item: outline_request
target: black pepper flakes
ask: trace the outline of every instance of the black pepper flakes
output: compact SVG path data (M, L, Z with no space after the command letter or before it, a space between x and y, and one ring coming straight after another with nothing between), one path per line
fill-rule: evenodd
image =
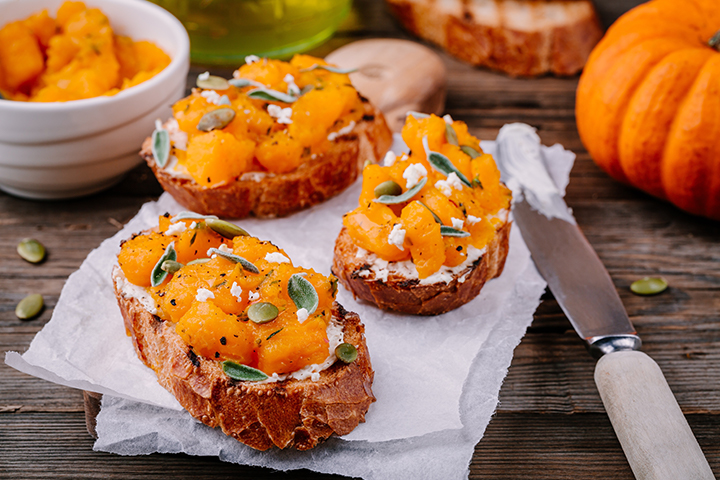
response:
M224 336L220 338L220 342L222 345L226 345L227 343L226 336L225 338Z
M175 299L171 299L170 302L170 303L172 306L176 306L176 301Z

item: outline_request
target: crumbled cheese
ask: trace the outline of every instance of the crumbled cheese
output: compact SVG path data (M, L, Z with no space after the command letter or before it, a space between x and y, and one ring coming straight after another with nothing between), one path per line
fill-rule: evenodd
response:
M218 94L215 90L204 90L199 94L209 102L215 105L221 106L222 105L230 105L231 103L227 95L222 95Z
M298 96L300 95L300 89L295 83L295 79L292 74L288 73L283 79L283 80L288 86L287 92L289 95Z
M435 187L443 193L447 197L451 196L452 192L451 188L458 190L462 190L463 184L455 172L452 172L448 175L446 180L440 180L435 183Z
M167 235L175 235L183 233L186 229L187 228L185 224L186 223L179 221L181 222L172 223L168 228L165 233Z
M231 249L225 244L223 243L219 245L218 250L225 253L233 253L232 249Z
M473 216L474 215L468 215L467 218L468 225L472 225L482 220L481 218Z
M311 159L313 159L313 160L317 158L317 154L313 153L312 155L311 153Z
M351 121L350 123L336 132L331 132L327 137L328 141L333 141L337 138L348 134L353 130L356 124L355 121Z
M428 174L427 170L423 164L417 163L411 163L404 171L402 176L406 179L406 188L409 189L413 187L418 184L420 180Z
M452 194L452 190L450 186L446 180L438 180L434 185L436 189L437 189L443 194L449 198Z
M394 165L395 161L396 161L397 157L392 151L388 151L385 156L383 161L383 165L386 167L390 167L390 166Z
M309 317L309 313L307 309L303 308L301 308L297 310L297 316L299 323L303 323Z
M242 301L241 296L243 291L241 287L235 282L233 282L233 283L230 290L231 296L232 294L235 298L236 297L238 302Z
M187 144L188 138L187 133L180 130L178 122L175 118L172 118L166 122L165 127L169 134L171 143L175 149L185 151L187 148Z
M357 251L355 257L358 258L362 258L367 255L368 251L363 248L359 247L357 247Z
M388 243L397 247L401 250L404 250L403 244L404 242L406 231L403 229L401 224L395 224L392 230L388 236Z
M448 114L447 114L442 117L446 124L451 125L453 124L453 120L451 116Z
M162 130L163 128L163 127L162 123L160 119L156 119L155 122L155 129L158 130Z
M293 123L291 119L292 113L292 107L283 108L273 104L269 104L267 110L269 115L277 119L276 121L281 124L291 124Z
M248 66L249 65L253 63L258 62L260 61L260 57L259 57L255 55L249 55L245 57L245 62Z
M197 226L198 225L196 221L194 221L190 224L189 228L191 229L195 229Z
M195 298L197 301L204 302L210 299L214 299L215 298L214 294L210 290L203 288L198 288L197 293Z
M259 292L251 291L248 296L249 301L253 301L259 298L260 296Z
M273 263L280 263L278 264L286 263L290 263L290 261L286 256L279 252L273 252L266 254L267 255L263 258L267 261Z
M207 71L198 75L197 80L203 81L209 79L210 75L209 71Z
M358 276L365 278L365 277L369 277L372 273L370 270L364 269L357 272Z
M460 230L462 229L464 225L464 221L461 219L456 218L452 217L452 219L451 217L452 227L458 230Z

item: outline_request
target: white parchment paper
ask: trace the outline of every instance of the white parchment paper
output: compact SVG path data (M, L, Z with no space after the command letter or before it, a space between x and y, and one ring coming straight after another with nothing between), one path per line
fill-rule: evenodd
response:
M158 215L183 209L166 193L158 201L145 204L137 215L115 236L103 242L68 279L50 322L38 334L25 354L7 352L5 362L16 369L61 384L105 394L97 425L96 449L130 456L155 452L182 452L194 455L216 455L226 461L285 470L302 468L372 479L466 478L471 457L497 405L499 389L512 359L512 353L530 323L546 284L537 272L517 227L511 230L510 249L503 275L487 283L478 297L457 310L435 317L417 317L384 312L367 303L356 301L341 287L337 300L349 310L357 312L365 324L367 341L375 373L373 389L377 399L366 416L366 421L344 438L334 438L309 452L279 451L258 452L193 419L157 381L154 373L137 359L115 302L110 275L122 239L157 224ZM252 234L283 247L295 262L329 275L334 241L341 227L342 214L356 207L360 182L329 202L287 218L268 220L249 219L237 222ZM575 155L557 146L542 149L543 158L558 189L564 191ZM495 144L483 141L482 149L493 154Z

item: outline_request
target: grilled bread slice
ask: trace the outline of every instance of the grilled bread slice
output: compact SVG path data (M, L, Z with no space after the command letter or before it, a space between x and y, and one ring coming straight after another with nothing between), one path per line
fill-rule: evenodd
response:
M434 283L421 283L420 279L407 277L402 268L394 268L393 262L384 262L381 267L388 274L378 275L378 270L373 268L373 260L377 261L377 257L363 252L354 244L346 228L342 229L336 241L332 269L333 273L347 289L351 291L355 297L377 305L381 309L420 315L435 315L445 313L461 306L470 301L478 295L485 282L502 274L509 247L509 234L512 223L506 222L499 230L482 255L445 279Z
M319 381L291 379L272 383L240 382L227 376L218 362L195 354L176 332L174 325L147 311L137 299L124 294L121 288L123 273L117 266L113 273L116 297L138 357L156 372L160 384L174 395L185 409L194 417L211 427L220 427L224 433L255 449L266 450L274 446L281 448L310 449L333 434L347 434L363 421L370 404L375 401L371 388L374 375L366 345L363 326L358 316L334 302L332 311L333 319L341 324L345 341L357 348L357 359L349 364L338 361L321 373Z
M349 134L337 137L326 152L286 173L274 173L258 171L247 172L233 182L213 188L207 188L200 185L191 178L176 175L167 169L159 166L152 153L152 139L148 137L143 144L140 154L151 168L164 190L168 192L182 205L191 211L228 218L243 218L248 216L265 217L281 217L323 202L341 192L354 183L366 160L377 163L392 145L392 135L381 112L363 98L364 115Z
M549 73L560 75L574 75L582 69L592 49L602 36L603 31L591 0L445 0L441 1L425 0L387 0L390 10L410 32L440 46L456 57L477 66L484 66L516 76L534 76Z

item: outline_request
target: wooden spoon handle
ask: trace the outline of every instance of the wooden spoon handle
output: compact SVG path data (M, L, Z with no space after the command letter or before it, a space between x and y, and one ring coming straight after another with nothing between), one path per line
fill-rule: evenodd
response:
M595 369L595 381L606 410L634 474L638 480L676 480L680 479L709 480L715 479L705 457L659 367L650 357L639 351L626 350L608 354L600 358Z
M445 97L446 69L440 57L432 50L420 44L411 41L394 39L370 39L355 42L339 48L326 57L327 61L343 68L356 68L357 72L350 74L353 84L362 95L366 97L385 115L387 123L393 131L399 132L404 124L406 112L411 111L440 114L444 110Z

